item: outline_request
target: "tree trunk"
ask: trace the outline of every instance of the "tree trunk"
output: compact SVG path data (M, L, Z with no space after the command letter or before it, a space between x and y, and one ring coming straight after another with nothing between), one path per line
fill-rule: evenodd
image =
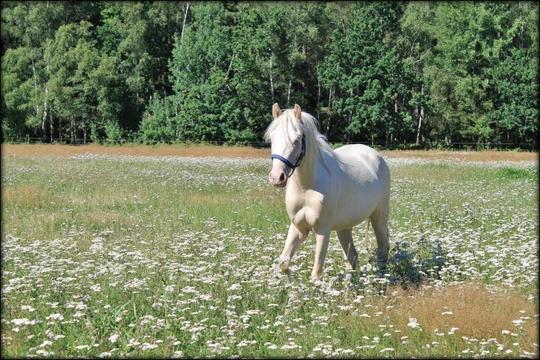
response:
M422 124L424 117L424 108L423 104L422 104L420 109L418 123L416 138L416 146L419 146L420 144L420 137ZM421 91L422 96L424 93L424 89L422 84Z
M394 140L393 133L394 130L391 130L391 131L389 134L387 133L387 138L385 146L390 146L394 143L393 138ZM394 100L394 111L396 115L396 119L399 119L398 113L399 109L399 103L397 95L396 94L396 98ZM388 140L388 136L389 135L389 142Z
M331 108L332 106L332 97L333 91L332 86L329 91L328 107Z
M233 54L230 61L225 77L225 80L227 80L231 69L232 67L233 61L236 55L237 54L233 52Z
M286 106L288 109L290 102L290 95L291 91L292 79L290 79L289 82L288 86L287 101Z
M184 17L182 27L180 39L180 43L182 43L187 17L188 12L189 8L189 2L186 2L185 5Z
M349 113L349 119L348 124L349 126L352 122L353 110L351 109ZM349 92L349 93L352 98L353 94L353 89L351 88Z
M272 54L271 54L269 62L270 62L269 73L270 87L272 99L272 104L276 103L275 102L275 97L273 80L272 67L273 67L272 60Z
M326 135L329 136L329 131L331 119L330 113L332 101L332 94L333 90L331 87L329 90L329 97L328 101L329 115L327 120L326 129Z
M33 59L32 60L32 67L34 86L36 96L38 92L37 79L36 71L35 66ZM46 137L45 128L45 120L43 117L41 124L41 130L42 138L45 142ZM36 107L35 105L36 111L36 116L37 118L40 114L39 106L36 101Z
M53 111L49 112L49 116L50 134L50 142L53 143L54 139L54 126L53 121L52 112Z
M317 78L317 86L318 90L317 95L317 117L319 120L320 122L320 106L321 88L320 79L318 75Z
M44 108L42 120L43 128L43 136L44 140L46 139L45 122L46 124L48 109L48 90L46 86L45 85L45 89Z
M41 129L42 139L44 143L46 141L46 137L45 122L45 118L42 118L41 125Z
M424 112L423 106L422 105L420 112L418 123L416 138L416 146L419 146L420 144L420 137L422 124Z
M70 122L70 128L71 144L73 144L75 140L75 124L73 119L71 119Z

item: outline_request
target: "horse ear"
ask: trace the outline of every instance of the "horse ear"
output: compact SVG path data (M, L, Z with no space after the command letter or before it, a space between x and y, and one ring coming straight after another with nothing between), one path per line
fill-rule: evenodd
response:
M302 111L300 106L297 104L295 104L294 109L294 113L295 117L299 120L301 120L301 115Z
M278 118L281 114L282 113L280 108L277 102L273 104L272 110L272 114L274 118Z

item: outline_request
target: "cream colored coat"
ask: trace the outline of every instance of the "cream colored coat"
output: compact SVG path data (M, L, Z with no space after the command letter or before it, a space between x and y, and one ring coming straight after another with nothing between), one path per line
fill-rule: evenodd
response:
M352 240L352 228L365 220L371 221L377 240L378 248L377 254L380 273L386 272L389 244L387 223L389 214L390 176L389 168L383 158L373 149L364 145L348 145L332 150L317 131L315 120L311 115L302 112L297 104L293 110L287 110L282 113L276 103L273 108L274 120L267 130L266 137L272 144L272 154L277 154L287 159L294 164L300 155L302 135L306 142L306 156L291 176L291 168L279 159L274 159L269 181L276 186L287 186L285 200L287 212L291 221L284 249L280 257L280 269L284 272L288 271L290 261L298 247L306 238L310 231L314 232L316 239L316 249L315 260L312 272L312 279L320 279L331 231L336 231L350 269L355 269L357 261L357 253Z

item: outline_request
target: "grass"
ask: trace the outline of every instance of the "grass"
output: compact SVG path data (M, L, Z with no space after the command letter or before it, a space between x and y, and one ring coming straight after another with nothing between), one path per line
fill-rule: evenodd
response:
M65 153L61 148L54 156L37 156L33 150L5 152L2 161L2 356L119 357L226 356L257 357L473 357L537 356L538 352L537 171L533 164L487 163L472 165L458 161L402 160L396 156L389 160L392 173L390 281L385 296L378 295L380 286L374 275L374 235L365 243L362 226L355 229L355 243L361 256L357 273L345 275L341 250L333 235L325 268L325 281L319 286L308 281L314 254L313 238L309 238L294 258L289 277L273 272L287 229L283 190L270 187L266 182L268 159L223 159L160 157L137 157L111 148L108 154ZM138 149L138 155L150 155L151 150Z

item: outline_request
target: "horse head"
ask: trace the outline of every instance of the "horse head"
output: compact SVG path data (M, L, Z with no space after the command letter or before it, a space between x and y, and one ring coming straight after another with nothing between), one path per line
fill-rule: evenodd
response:
M267 138L271 143L271 148L272 168L268 177L270 183L275 186L282 187L286 185L288 180L300 164L305 155L306 149L306 141L305 136L302 131L302 111L299 105L295 104L294 109L289 109L282 112L277 102L272 106L272 112L274 120L267 130Z

